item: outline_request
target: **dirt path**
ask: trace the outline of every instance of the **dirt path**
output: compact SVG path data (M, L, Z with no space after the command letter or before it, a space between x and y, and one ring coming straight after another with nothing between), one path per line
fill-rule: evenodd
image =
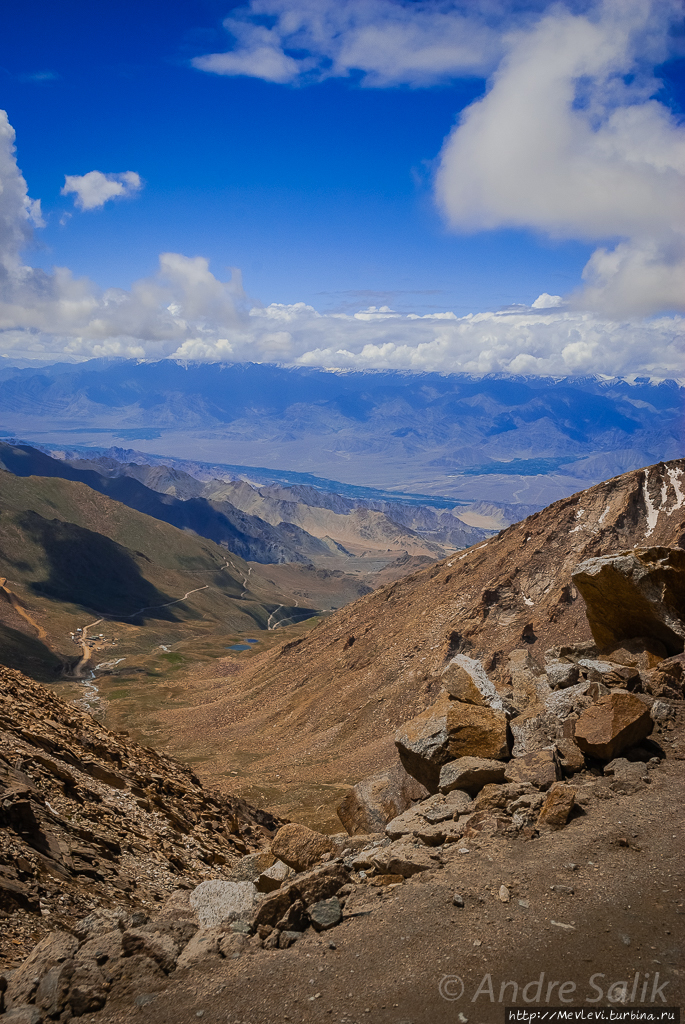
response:
M50 642L47 634L43 627L30 615L16 594L9 589L6 578L0 578L0 588L9 598L10 604L15 611L37 631L39 639L47 646L51 648Z
M82 679L86 669L92 657L93 649L87 642L88 638L88 630L104 620L100 618L83 627L79 640L82 650L82 656L80 660L74 668L74 678L78 679Z

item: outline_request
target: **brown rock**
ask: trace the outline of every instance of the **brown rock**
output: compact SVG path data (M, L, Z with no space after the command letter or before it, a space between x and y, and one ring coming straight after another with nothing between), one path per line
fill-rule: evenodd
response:
M629 693L618 691L602 697L580 715L575 728L575 741L582 752L609 762L624 750L639 743L652 733L653 725L648 706L637 697Z
M306 907L316 902L327 899L336 894L342 886L349 882L350 873L344 864L334 862L321 865L306 873L298 876L264 899L254 915L252 924L256 928L262 925L275 926L287 913L291 905L298 900Z
M247 881L254 882L261 874L269 869L275 862L276 857L268 850L264 850L242 857L232 870L229 876L229 880L234 881Z
M292 869L290 869L283 861L277 860L254 880L254 884L257 891L261 893L269 893L274 891L279 888L287 879Z
M394 874L401 875L406 878L425 871L437 868L440 864L439 855L429 853L426 847L416 846L408 842L401 840L377 851L372 858L373 867L378 874Z
M354 835L381 831L388 822L411 806L412 802L428 795L427 789L407 772L399 761L387 770L363 780L353 787L347 794L336 810L337 814L349 835Z
M516 799L525 791L525 787L515 781L503 784L489 784L485 786L474 800L473 807L475 812L506 809L507 804Z
M170 936L157 933L151 933L136 929L130 929L123 934L121 941L124 956L130 956L138 954L148 957L156 962L166 974L174 970L178 957L178 949Z
M74 1016L80 1016L100 1010L105 1004L110 985L97 965L93 961L76 964L71 978L68 999L69 1005Z
M341 887L349 881L350 872L341 862L322 865L305 874L293 879L287 886L293 900L299 897L306 907L315 902L327 899L336 894Z
M564 827L567 821L575 802L576 790L557 782L550 790L540 811L537 821L537 827L541 829L557 830Z
M622 640L645 636L659 640L671 655L682 653L685 636L685 549L665 547L646 547L586 560L577 567L571 578L585 600L588 621L595 641L602 648L617 647Z
M505 764L498 761L472 757L462 757L445 765L441 771L439 779L440 792L446 794L457 788L471 794L478 793L487 783L499 783L504 782L505 774Z
M271 845L271 851L273 855L298 872L307 870L320 861L325 854L333 852L333 847L328 837L312 830L301 824L290 823L281 827L274 838Z
M582 771L585 767L585 758L583 753L573 739L568 737L563 737L556 740L556 745L563 772L567 774L572 774Z
M401 726L396 732L395 741L402 764L408 773L422 784L431 793L437 792L441 766L451 759L447 723L448 712L453 703L448 694L444 692L433 705Z
M449 739L448 752L452 758L468 756L497 760L509 757L509 746L507 728L507 719L505 713L491 708L474 706L454 701L448 709L447 726Z
M537 751L512 760L507 764L505 778L507 782L520 782L529 783L541 790L548 790L553 783L561 778L561 769L554 748Z
M441 680L443 686L450 696L457 700L465 703L483 707L489 707L500 711L504 710L504 703L485 671L480 661L461 654L454 657L442 673Z
M221 927L199 930L191 939L179 956L177 962L177 969L189 968L199 963L219 958L219 940L224 933Z
M5 1005L7 1009L31 1002L43 976L54 967L72 958L78 949L78 942L74 936L62 931L55 931L46 936L42 941L37 944L29 956L13 975L9 982L5 996Z

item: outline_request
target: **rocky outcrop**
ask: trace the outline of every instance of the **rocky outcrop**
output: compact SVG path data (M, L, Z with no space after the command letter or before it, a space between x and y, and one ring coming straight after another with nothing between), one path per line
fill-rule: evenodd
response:
M660 641L671 655L682 653L685 637L685 550L680 548L648 547L589 559L578 565L573 574L573 581L583 597L590 627L595 641L600 648L616 647L621 641L639 637L648 636Z

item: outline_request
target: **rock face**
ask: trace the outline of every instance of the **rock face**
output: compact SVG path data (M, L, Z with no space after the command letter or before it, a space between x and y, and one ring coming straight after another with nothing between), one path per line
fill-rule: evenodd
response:
M411 806L412 802L428 795L427 788L407 773L400 762L384 771L361 781L350 790L337 808L337 814L349 835L364 834L381 831L387 823Z
M585 600L588 620L595 641L600 648L616 646L622 641L641 636L650 636L662 642L670 655L682 653L685 639L685 550L680 548L648 547L589 559L578 565L573 574L573 581Z
M582 713L575 726L575 742L582 751L594 757L607 761L614 759L624 750L639 743L651 734L654 725L648 706L635 696L624 692L613 692L603 697Z
M277 833L272 842L271 851L274 856L296 871L305 871L321 860L324 854L333 853L333 845L328 837L313 831L305 826L294 823L290 823L283 826Z

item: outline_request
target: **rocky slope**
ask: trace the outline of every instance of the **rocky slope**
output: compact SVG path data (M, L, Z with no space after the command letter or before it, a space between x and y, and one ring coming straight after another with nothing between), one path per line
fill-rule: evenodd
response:
M585 606L570 576L582 560L642 545L682 545L685 532L685 462L678 460L620 476L556 503L480 545L421 570L342 609L299 640L253 661L234 677L230 695L212 705L211 715L201 707L182 712L184 733L211 734L225 751L201 767L206 779L216 779L229 768L240 767L236 789L244 795L267 793L269 805L313 823L335 827L334 808L343 782L353 783L385 766L394 755L393 736L398 726L434 701L441 686L441 671L458 652L482 660L485 670L503 686L509 682L508 655L524 645L540 661L545 650L570 638L591 641ZM262 737L262 752L255 751L254 736ZM170 725L180 713L169 711Z
M95 909L149 907L208 878L227 877L243 855L266 846L280 823L278 819L237 799L205 790L189 767L131 741L126 734L115 734L21 673L0 666L0 962L7 968L21 961L38 938L51 928L69 926Z
M326 835L267 815L233 798L204 792L190 770L108 732L17 673L0 675L0 766L2 835L0 889L16 947L27 934L31 914L57 926L16 970L0 969L0 1012L9 1024L39 1024L78 1017L110 1024L136 1019L178 1024L192 1015L261 1022L298 1019L402 1022L445 1024L456 1017L501 1023L502 1006L601 1005L632 1011L678 1004L684 991L677 955L682 930L683 869L674 813L683 789L685 664L685 627L682 462L609 481L601 496L585 491L565 525L565 557L576 615L550 648L551 633L513 622L506 660L483 657L486 615L469 635L469 653L454 653L454 630L419 695L429 707L403 719L393 738L403 765L387 755L381 772L348 790L337 811L349 834ZM620 547L603 551L597 536L607 520ZM406 582L422 582L425 610L436 574L429 569ZM314 638L304 637L263 660L278 661ZM590 540L573 540L585 515L595 528ZM90 879L91 904L81 901L80 875ZM357 603L374 604L377 593Z

